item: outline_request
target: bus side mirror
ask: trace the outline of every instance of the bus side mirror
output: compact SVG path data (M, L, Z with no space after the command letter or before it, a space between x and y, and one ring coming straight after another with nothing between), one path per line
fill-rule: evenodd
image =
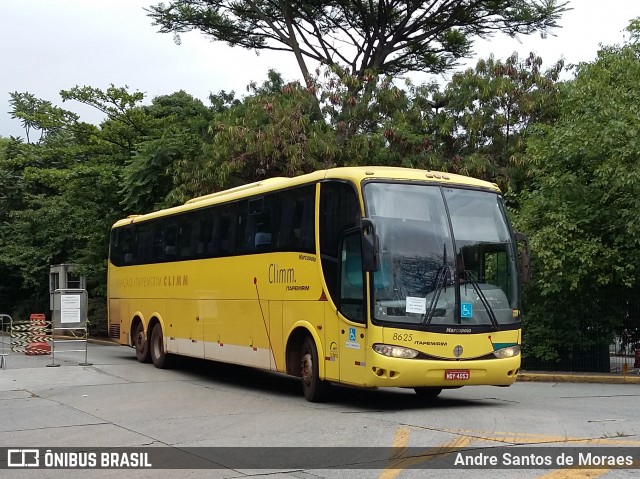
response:
M530 254L529 241L527 236L523 233L515 233L515 239L517 243L523 243L523 250L519 252L520 260L520 269L523 283L527 283L530 278Z
M375 231L375 227L371 219L367 218L362 218L361 222L362 240L362 260L363 270L367 272L374 272L378 270L379 266L379 239Z

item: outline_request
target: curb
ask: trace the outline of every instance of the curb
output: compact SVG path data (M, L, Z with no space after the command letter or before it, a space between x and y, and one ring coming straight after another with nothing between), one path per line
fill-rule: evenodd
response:
M116 341L106 339L102 339L88 338L87 341L91 344L95 344L107 346L122 346L121 344L116 342Z
M525 372L521 372L518 376L517 381L542 382L557 382L580 383L626 384L640 384L640 373L628 374L600 374L578 373L573 374L561 373Z
M95 344L107 346L121 346L120 344L112 340L106 339L100 339L88 337L87 342L91 344ZM61 341L68 340L80 339L84 340L84 337L78 338L70 336L58 335L54 335L52 336L48 336L48 338Z

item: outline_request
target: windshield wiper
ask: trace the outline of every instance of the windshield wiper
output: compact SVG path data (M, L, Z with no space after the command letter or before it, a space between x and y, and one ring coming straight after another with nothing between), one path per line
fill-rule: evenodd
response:
M495 315L489 303L481 289L476 281L471 274L469 270L464 270L464 277L465 281L471 284L475 292L478 296L490 320L494 329L499 329L499 324Z
M425 316L421 324L428 326L430 323L435 313L438 300L441 293L446 284L446 280L449 275L449 268L447 264L447 258L446 243L443 247L443 264L438 269L435 281L436 284L430 304Z

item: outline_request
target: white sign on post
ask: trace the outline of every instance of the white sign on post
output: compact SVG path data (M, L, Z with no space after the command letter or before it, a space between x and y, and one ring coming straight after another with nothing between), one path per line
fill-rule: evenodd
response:
M61 310L68 309L80 309L80 295L70 295L61 295Z
M81 319L80 300L80 295L61 295L61 323L80 323Z

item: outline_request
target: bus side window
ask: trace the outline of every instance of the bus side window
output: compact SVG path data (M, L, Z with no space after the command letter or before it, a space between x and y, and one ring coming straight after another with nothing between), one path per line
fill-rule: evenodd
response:
M122 230L121 228L111 230L110 249L110 258L111 263L117 266L121 266L123 262L123 257L122 253L120 240L119 240Z
M209 257L213 251L213 225L212 210L204 210L199 215L199 228L196 249L196 254L198 258Z
M134 232L133 227L129 226L124 231L124 239L122 247L122 251L124 252L124 257L123 257L125 265L131 265L136 263L136 258L135 254L137 245L136 246L135 236Z
M170 223L166 228L164 248L165 261L174 261L177 257L177 245L178 227L176 223Z
M137 264L147 264L152 262L152 254L154 237L153 222L145 222L137 225L138 235L136 261Z
M341 251L341 264L339 309L346 318L356 322L365 322L364 273L362 265L362 242L360 229L358 229L344 236Z
M337 302L338 294L338 280L340 245L340 236L346 230L360 225L360 211L358 201L354 187L347 182L333 181L327 181L320 184L321 191L320 200L320 251L323 274L329 295Z
M253 253L270 251L271 247L271 203L272 197L268 194L267 196L254 198L238 203L238 227L236 232L237 240L237 248L236 253L240 254L245 253Z
M511 279L509 273L510 270L508 262L508 256L506 251L496 251L492 252L484 252L483 267L481 273L480 281L500 287L508 296L511 301Z
M310 253L315 253L315 223L314 219L315 203L315 185L310 185L277 193L277 210L276 219L277 223L275 248L280 251L296 251Z
M152 256L153 258L153 262L160 262L164 261L164 234L163 221L158 221L154 227L153 242L153 252Z
M178 233L177 236L177 250L178 258L182 260L191 259L193 255L191 247L193 214L189 214L184 217L177 228Z
M247 238L248 224L248 203L245 199L239 202L234 204L236 212L236 222L235 249L234 253L239 254L250 252L253 248L253 242Z
M233 244L235 233L235 226L236 218L233 209L233 205L225 205L220 207L215 219L216 223L216 232L214 240L216 246L214 254L216 256L227 256L233 254L235 249Z
M273 203L274 195L270 194L256 199L249 202L249 215L248 240L251 244L252 250L257 253L268 252L272 250L272 221Z

